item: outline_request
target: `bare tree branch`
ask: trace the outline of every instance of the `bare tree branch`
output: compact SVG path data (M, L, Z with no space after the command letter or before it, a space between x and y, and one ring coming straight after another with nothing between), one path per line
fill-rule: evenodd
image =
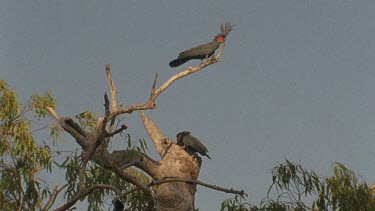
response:
M77 143L84 147L85 143L83 143L83 140L86 135L85 131L78 126L78 124L74 124L74 121L69 118L60 118L52 107L46 106L46 110L52 115L64 130L66 131L76 139Z
M139 188L139 187L136 186L134 187L130 190L123 193L118 197L123 198L132 193L140 189Z
M53 198L54 199L56 194L57 194L59 183L56 183L53 191L50 197L43 208L41 209L44 211L48 210L48 208L51 204L53 202Z
M156 150L161 157L165 153L165 149L163 146L162 141L164 138L164 136L161 131L156 124L151 118L147 118L143 111L142 113L141 111L141 117L143 124L151 139L152 140Z
M206 183L202 182L198 180L192 180L177 178L166 178L151 182L148 186L149 187L162 184L164 183L175 182L181 182L192 183L196 184L209 188L223 192L237 194L243 196L243 195L247 196L247 194L242 190L234 190L233 188L229 189Z
M57 211L63 211L68 209L72 206L79 200L85 197L90 194L90 193L96 189L108 189L112 190L118 195L122 194L121 193L121 191L117 188L113 186L104 184L96 184L86 188L78 194L72 199L62 206L54 210Z
M47 105L46 110L58 121L60 118L53 108L48 106Z
M219 60L223 50L225 46L225 44L223 44L220 49L218 55L219 56L213 56L214 59L208 60L205 61L198 66L194 67L189 67L185 70L173 76L162 85L155 91L155 95L153 96L153 100L154 100L166 89L174 82L179 79L186 76L199 71L204 68L210 65L217 63Z
M104 98L105 100L105 116L98 119L94 133L89 135L82 129L74 121L67 117L68 122L64 118L60 118L54 110L50 107L45 108L54 116L61 126L76 139L77 143L81 145L83 150L82 153L83 162L80 171L79 175L80 185L80 190L78 195L82 195L85 190L84 176L83 175L86 168L88 162L92 157L96 151L97 148L108 135L113 135L124 130L125 127L123 127L113 133L108 133L105 126L109 119L111 112L109 108L109 100L107 95L105 94ZM111 159L106 148L101 148L101 154L105 159L107 164L105 165L108 167L118 175L125 180L130 183L140 188L144 194L148 201L148 206L147 210L151 210L154 205L154 200L150 189L146 186L131 177L119 169L115 163ZM86 136L82 136L83 133ZM114 84L111 85L114 87Z
M51 203L50 204L47 208L47 210L50 210L53 205L54 204L57 197L63 189L65 189L68 185L69 184L65 184L64 186L57 191L53 198Z
M106 125L108 121L108 118L110 114L109 101L107 94L106 92L104 95L104 100L105 104L104 105L105 109L105 113L102 124L100 129L99 134L106 133ZM97 143L98 146L101 143ZM97 141L102 141L98 139Z
M105 114L104 119L105 117L104 125L108 122L105 120L107 120L110 113L109 102L108 96L106 92L105 94L104 97L105 105L104 103L105 109ZM102 131L106 130L105 129L105 126L104 126Z
M153 181L147 185L150 187L166 183L175 182L193 183L196 184L212 189L223 192L235 194L242 196L247 196L247 194L243 191L245 190L235 190L232 188L230 189L217 186L202 182L198 180L192 180L177 178L166 178L155 181ZM135 187L130 190L121 194L120 197L122 198L131 193L140 189L137 187Z
M150 95L150 99L152 96L155 92L156 82L157 84L158 73L156 73L154 79L154 80L151 91Z
M82 136L86 137L87 135L86 131L85 131L75 122L70 118L66 118L65 121L65 123L76 131Z
M105 65L106 69L106 72L110 87L111 93L112 108L116 108L117 106L117 100L116 98L118 90L117 89L114 84L111 73L110 69L110 65L108 64Z
M153 209L154 205L154 199L152 195L152 191L145 185L133 178L126 174L126 173L116 166L116 165L112 160L108 159L106 160L109 165L110 169L114 171L117 175L136 186L143 192L148 202L148 204L146 210L146 211L150 211Z
M113 111L109 119L111 119L115 117L120 114L127 113L132 113L133 111L142 110L155 109L157 106L156 102L155 102L157 97L175 81L181 78L198 71L210 65L217 63L219 60L225 47L225 43L223 43L221 47L217 56L213 56L213 59L207 60L195 67L189 67L185 70L181 72L176 74L173 76L162 85L155 91L151 91L150 97L147 102L139 104L136 104L128 106L122 108L118 108ZM156 79L157 81L157 76L156 74L153 84L152 89L155 89Z
M108 133L107 136L107 137L111 137L119 133L120 133L128 128L126 125L121 125L121 127L113 132Z
M225 41L222 45L222 46L219 51L219 53L215 56L211 57L213 58L217 61L215 62L218 62L222 54L224 48L225 48L226 43Z
M140 162L136 162L135 165L138 168L144 171L145 172L154 179L158 179L157 178L160 173L160 168L159 170L160 163L154 160L145 154L144 153L140 153Z
M114 81L113 81L110 69L110 65L108 64L106 64L106 72L107 76L110 86L111 94L112 110L115 110L117 107L117 93L118 91L114 84ZM111 133L113 131L115 122L115 118L112 118L110 124L108 131L108 133ZM113 136L109 136L109 137L107 137L105 144L107 146L110 140L111 139L109 138Z
M84 177L84 173L86 169L89 159L90 161L91 156L87 156L83 157L83 159L82 166L80 167L79 176L79 191L81 192L85 187Z

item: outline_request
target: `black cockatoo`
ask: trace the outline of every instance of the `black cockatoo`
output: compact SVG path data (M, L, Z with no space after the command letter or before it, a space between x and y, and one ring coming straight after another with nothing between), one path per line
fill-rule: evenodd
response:
M216 49L220 46L221 43L225 42L226 36L227 36L229 32L233 30L234 25L233 25L229 22L224 25L222 23L220 27L221 33L216 36L215 37L211 42L204 44L198 46L182 52L179 54L178 58L174 60L169 63L169 66L173 68L181 65L192 59L199 59L201 60L206 59L210 57L214 54Z
M123 211L124 209L124 205L121 201L117 200L114 202L114 207L113 211Z
M208 152L207 148L196 138L190 135L190 132L186 131L184 131L177 134L177 145L184 146L187 151L193 153L197 152L202 155L206 156L210 159L211 159L209 155L207 154Z

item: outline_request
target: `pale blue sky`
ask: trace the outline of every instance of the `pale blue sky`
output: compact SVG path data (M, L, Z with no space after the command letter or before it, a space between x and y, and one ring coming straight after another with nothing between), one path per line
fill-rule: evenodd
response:
M220 23L229 21L237 25L236 30L229 34L226 48L220 62L175 83L158 98L158 109L147 112L158 124L167 137L174 138L176 133L183 130L189 130L207 146L212 160L205 159L199 180L221 186L245 190L249 195L248 201L257 203L264 197L271 180L271 168L288 158L315 170L322 176L330 173L332 163L338 161L353 169L371 184L374 180L375 98L375 41L375 1L283 1L279 0L245 1L225 1L221 0L193 1L1 1L0 6L0 78L6 80L11 87L17 88L20 97L25 102L31 94L51 90L57 99L57 112L62 116L72 116L88 109L102 113L103 93L109 90L103 66L109 62L119 91L118 98L127 105L147 100L155 71L159 73L159 85L175 73L190 65L197 65L199 61L192 61L181 67L172 70L167 65L181 51L209 41L218 33ZM202 210L218 210L222 199L233 196L198 186L196 207ZM144 138L151 143L140 121L138 112L126 119L130 134L137 138ZM71 150L79 147L70 136L64 136L60 148ZM52 186L58 179L54 177L48 179ZM159 159L152 148L152 157Z

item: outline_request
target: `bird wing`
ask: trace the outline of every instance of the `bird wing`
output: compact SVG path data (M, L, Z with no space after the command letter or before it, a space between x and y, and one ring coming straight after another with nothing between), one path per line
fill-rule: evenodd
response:
M180 53L178 57L178 58L193 57L199 57L196 59L202 59L202 56L204 59L204 57L217 49L220 44L218 42L217 47L214 42L208 42L210 43L203 44L193 48L187 50Z
M197 147L203 151L198 151L199 153L204 154L209 151L207 149L197 138L196 138L193 136L190 135L185 137L191 140L189 140L190 143L194 143L195 147Z

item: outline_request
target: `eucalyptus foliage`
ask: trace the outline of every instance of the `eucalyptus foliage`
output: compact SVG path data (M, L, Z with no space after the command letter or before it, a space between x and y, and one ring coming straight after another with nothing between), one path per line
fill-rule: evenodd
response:
M287 161L273 168L272 173L272 183L265 198L261 201L260 205L257 206L246 203L244 199L237 196L232 199L228 199L223 202L221 206L221 211L230 211L235 210L246 211L250 210L253 211L257 210L266 211L287 211L291 210L296 211L317 210L363 211L371 211L375 210L375 202L373 192L364 181L360 180L353 171L348 169L341 163L335 163L332 168L333 170L333 175L326 177L320 177L313 171L308 171L301 165ZM272 199L271 195L277 195Z
M46 92L44 96L34 95L26 105L22 106L18 101L15 89L10 89L4 81L0 81L0 210L16 210L20 209L31 210L41 209L43 200L50 196L51 192L47 184L44 184L42 179L38 177L42 171L52 174L52 153L47 145L43 144L41 145L37 143L32 133L31 126L32 121L25 116L32 113L39 119L47 116L47 112L42 108L46 105L54 107L55 103L50 92Z
M55 109L55 101L51 92L47 92L43 95L33 95L24 106L18 101L16 90L10 88L5 82L0 80L0 210L41 210L50 208L44 206L51 196L55 184L46 184L41 177L52 173L53 167L61 168L65 173L65 182L60 184L61 196L66 201L71 199L78 193L79 172L82 162L78 150L71 152L52 151L50 148L59 141L62 130L58 124L50 118L49 114L46 109L46 105ZM132 186L120 178L113 172L93 162L89 162L87 169L84 174L85 187L96 184L105 184L114 186L123 192L130 190ZM88 210L103 210L106 199L111 198L107 204L112 204L112 199L118 197L108 189L100 189L94 191L87 197L81 200L88 199ZM141 191L135 191L124 198L120 199L128 209L134 210L143 208L147 202ZM134 141L129 134L121 135L125 146L136 153L149 151L145 140ZM76 116L81 127L91 131L94 127L98 116L86 111ZM125 170L129 175L147 184L151 179L132 167ZM51 143L46 143L41 139L34 136L34 132L41 130L49 131ZM33 125L47 124L48 127L32 128ZM65 159L61 159L61 155L65 155Z

